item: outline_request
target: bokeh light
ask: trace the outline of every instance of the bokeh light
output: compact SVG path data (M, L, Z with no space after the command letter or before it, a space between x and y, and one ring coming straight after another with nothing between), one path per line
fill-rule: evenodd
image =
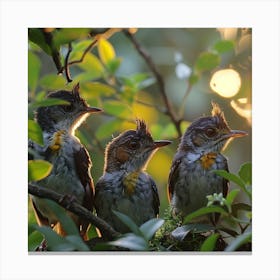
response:
M239 91L241 86L241 80L240 76L238 72L232 69L224 69L218 71L214 73L211 79L210 84L211 89L218 94L223 97L228 98L235 96Z

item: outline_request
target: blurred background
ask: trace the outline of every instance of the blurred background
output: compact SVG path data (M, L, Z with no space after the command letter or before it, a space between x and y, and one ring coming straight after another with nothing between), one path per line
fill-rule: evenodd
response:
M163 81L166 95L171 105L173 113L180 122L180 130L182 134L189 124L198 117L211 114L211 101L217 102L224 111L227 120L231 128L248 131L249 136L232 141L223 153L228 158L230 172L237 173L242 164L252 160L251 106L252 86L252 33L250 28L150 28L140 29L132 28L125 31L118 29L85 29L57 29L53 28L39 29L29 29L28 81L29 118L33 119L36 105L43 100L48 92L60 89L71 89L76 82L80 82L81 93L90 105L104 108L104 113L92 116L78 129L76 135L89 151L93 164L91 172L95 183L103 172L104 150L107 144L112 138L127 129L135 129L135 117L146 120L154 139L164 139L173 140L172 144L157 151L148 164L147 171L154 179L157 185L161 201L160 214L161 216L168 205L167 192L167 181L170 167L180 139L180 133L166 113L166 107L161 89L153 71L141 53L144 49L144 55L151 59ZM69 61L76 61L86 52L83 62L68 65L73 81L68 84L64 74L59 75L52 55L55 48L59 53L62 67L69 52ZM53 36L52 52L44 44L42 34ZM35 221L30 208L29 221ZM96 42L87 53L86 51L95 39ZM136 41L141 50L134 45ZM70 45L73 51L69 51Z

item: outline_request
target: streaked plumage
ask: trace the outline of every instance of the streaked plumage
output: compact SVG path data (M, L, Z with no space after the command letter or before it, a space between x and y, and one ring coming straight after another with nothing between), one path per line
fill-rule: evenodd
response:
M219 169L228 170L227 159L220 153L231 138L244 136L248 134L242 131L232 130L229 127L223 113L220 108L216 103L212 103L212 116L202 117L194 121L187 129L181 140L177 151L174 157L171 168L168 181L168 187L169 199L174 213L184 216L202 207L206 206L207 200L206 196L215 193L222 193L224 197L228 194L228 181L211 171Z
M44 143L44 148L29 141L29 148L34 151L35 159L43 159L52 163L53 167L50 175L36 183L40 186L49 188L61 194L70 196L89 210L93 211L94 186L90 172L91 166L91 160L87 151L74 134L77 127L92 113L96 113L101 111L101 109L89 107L83 98L79 95L79 84L73 88L72 92L62 90L49 94L47 98L57 98L68 101L70 105L60 105L38 108L36 115L37 121L43 131ZM58 234L65 235L63 228L52 211L46 204L44 199L33 196L31 198L34 209L39 225L51 225ZM87 239L88 222L82 220L72 213L68 212L69 216L71 216L77 225L83 238Z
M157 148L170 144L170 141L154 141L147 128L145 122L137 120L137 130L128 130L112 140L106 147L105 156L104 172L102 177L98 181L96 185L96 193L94 203L96 209L97 215L106 221L118 231L123 233L129 231L127 227L113 214L112 210L116 210L130 216L134 221L139 226L148 220L157 217L160 203L156 186L150 175L145 172L145 168L149 160Z

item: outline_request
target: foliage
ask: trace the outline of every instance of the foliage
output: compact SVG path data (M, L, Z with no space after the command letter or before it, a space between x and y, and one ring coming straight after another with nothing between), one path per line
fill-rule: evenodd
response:
M179 62L184 73L177 73L178 80L183 79L186 93L181 99L177 93L166 94L164 80L160 75L152 56L142 50L134 35L137 30L128 29L80 28L29 28L28 33L28 87L29 91L28 118L28 138L39 145L43 145L42 131L34 119L34 111L39 107L68 103L58 99L46 99L47 92L63 89L69 90L80 81L81 93L90 105L102 108L104 112L103 116L90 117L85 125L77 131L77 136L87 148L94 161L94 170L92 174L95 181L102 175L104 148L111 138L126 129L135 128L135 117L143 118L148 122L151 133L155 139L166 138L174 141L175 145L158 152L148 165L148 170L156 180L158 186L166 184L169 166L167 162L171 162L179 138L192 120L186 117L186 106L190 92L200 85L217 69L226 65L240 65L239 56L235 55L240 37L229 40L218 35L214 40L207 42L199 52L195 49L187 63L182 57ZM237 185L241 189L232 189L225 200L219 201L219 194L214 197L209 197L209 205L191 214L183 220L173 216L167 204L166 194L161 205L161 211L164 215L164 224L162 219L154 219L139 227L120 213L115 213L132 231L109 245L134 250L223 250L226 246L220 241L228 238L225 233L232 237L226 250L235 250L251 242L248 233L251 228L251 204L236 201L237 197L246 196L251 203L251 164L244 164L237 175L223 171L217 171L217 174L224 177ZM82 250L83 246L75 233L65 238L58 236L48 228L41 228L37 226L30 226L30 248L35 248L39 243L38 231L48 239L52 250ZM131 40L130 50L134 47L149 67L135 72L123 71L125 62L129 61L129 56L120 57L122 47L116 48L117 41ZM28 162L29 174L29 181L37 181L47 176L52 168L49 163L41 160L33 160ZM215 228L203 225L191 226L187 223L197 216L219 212L225 227ZM90 238L96 237L96 233L93 229L90 234ZM30 224L35 223L34 217L30 214ZM181 100L176 106L176 98Z
M57 234L54 230L49 227L45 226L40 226L34 225L29 228L29 237L36 230L42 234L47 242L47 249L50 251L88 251L89 249L87 245L83 241L79 234L78 230L75 224L71 218L66 214L65 210L54 202L46 199L45 203L47 203L48 207L54 212L58 219L62 224L63 228L67 234L67 236L63 237Z

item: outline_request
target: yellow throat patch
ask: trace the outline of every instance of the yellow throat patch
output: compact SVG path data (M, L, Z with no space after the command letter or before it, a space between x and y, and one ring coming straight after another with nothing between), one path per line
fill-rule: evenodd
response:
M130 196L131 195L135 192L135 190L138 179L140 172L138 171L134 172L132 172L128 174L128 175L124 177L123 181L124 187L124 193Z
M208 169L212 166L215 161L217 154L215 153L209 153L207 154L202 156L200 159L201 164L204 169Z
M63 130L59 130L61 131L58 131L54 133L52 141L50 146L48 147L54 152L58 152L61 148L63 141L63 136L67 133Z

